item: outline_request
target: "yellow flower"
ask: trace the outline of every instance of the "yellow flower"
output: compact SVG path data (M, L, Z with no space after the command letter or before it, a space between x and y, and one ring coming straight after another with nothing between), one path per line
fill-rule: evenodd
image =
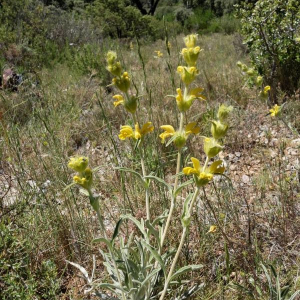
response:
M81 174L80 176L77 175L73 177L73 181L77 184L79 185L85 189L89 190L91 188L93 180L93 174L91 169L90 168L86 168Z
M146 134L153 131L154 129L151 122L148 122L144 124L140 130L140 128L138 123L135 124L135 129L134 131L130 125L121 126L119 137L121 140L125 140L127 138L132 138L136 140L143 138Z
M199 87L194 89L192 89L185 97L182 93L182 90L179 88L176 90L177 92L176 100L178 108L181 112L186 112L191 106L196 99L203 100L205 100L205 98L201 93L204 89Z
M130 46L129 44L130 50L131 50L135 49L134 48L133 42L130 42Z
M118 105L124 104L124 99L122 95L117 95L113 96L113 98L114 99L118 100L113 103L115 107L120 106Z
M224 124L219 121L212 121L211 132L213 136L215 139L219 139L223 138L226 134L228 129L228 125Z
M172 46L170 42L171 41L168 41L167 46L169 50L173 47Z
M79 157L71 157L68 164L68 167L80 173L85 172L83 171L87 168L88 164L89 161L87 157L81 156Z
M133 96L129 97L125 99L124 98L122 95L116 95L112 97L117 100L113 103L116 108L119 105L124 105L125 109L129 112L133 114L135 113L137 106L137 97Z
M215 233L217 230L217 226L215 225L211 225L208 232L206 233Z
M203 186L210 182L213 178L214 173L215 174L223 174L225 169L224 167L220 167L223 161L219 160L214 162L211 166L207 168L201 167L200 162L199 160L193 157L191 159L193 166L194 167L187 167L183 168L183 173L186 175L194 175L195 182L198 187Z
M177 71L180 75L182 80L186 86L190 85L194 80L196 76L198 73L198 71L196 67L190 67L178 66L177 69Z
M130 80L128 72L124 72L120 77L113 78L112 82L117 88L123 92L127 92L130 86Z
M265 86L263 90L263 91L260 92L259 96L263 99L269 98L268 97L268 92L270 91L271 87L269 86Z
M174 130L173 126L169 125L164 125L160 127L161 129L166 130L161 134L158 136L161 138L161 142L164 143L165 143L165 139L174 135L175 133L175 128Z
M211 158L216 156L224 147L218 143L216 139L214 138L205 138L204 141L204 151L208 158Z
M184 48L182 49L181 54L182 54L184 59L188 65L190 67L195 66L200 52L202 51L198 45L197 47L191 48Z
M165 139L169 137L173 137L174 135L174 139L173 141L176 147L180 149L184 146L187 139L190 134L197 134L200 132L200 128L196 126L197 122L193 122L188 124L187 124L183 132L177 131L170 125L165 125L161 126L161 129L166 130L159 136L161 139L162 143L165 143Z
M196 34L191 34L187 36L184 39L185 44L187 48L191 48L195 47L198 37L198 35Z
M270 112L272 117L275 117L280 116L281 110L281 106L278 106L276 103L276 105L272 107L269 111Z
M155 51L153 52L155 52L157 56L155 57L161 58L159 57L163 57L163 53L161 51L157 50Z

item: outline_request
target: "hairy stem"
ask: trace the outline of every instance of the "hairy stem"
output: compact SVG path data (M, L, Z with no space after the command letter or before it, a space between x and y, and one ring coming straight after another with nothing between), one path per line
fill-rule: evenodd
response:
M166 294L170 281L175 269L180 253L184 244L185 239L188 231L188 226L185 226L182 233L181 240L174 258L166 281L164 287L164 289L159 300L163 300ZM191 214L193 207L195 201L197 197L199 192L199 188L197 187L195 191L192 199L190 205L189 210L189 214Z
M176 175L178 175L180 171L181 161L181 151L179 148L178 152L177 161L176 174L174 186L173 191L173 195L172 197L170 209L166 223L165 229L164 229L161 241L161 247L162 249L166 236L167 232L169 228L171 220L175 206L176 201L176 197L175 192L178 186L178 181L179 177ZM183 129L183 127L184 117L182 111L180 114L180 127L179 129L180 133Z

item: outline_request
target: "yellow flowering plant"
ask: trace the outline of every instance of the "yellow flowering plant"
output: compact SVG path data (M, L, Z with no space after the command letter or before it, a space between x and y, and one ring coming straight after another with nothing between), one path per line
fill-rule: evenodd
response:
M73 177L73 182L89 197L92 207L96 211L100 226L102 236L94 241L105 243L109 251L100 250L108 272L111 276L111 282L98 284L99 288L109 288L119 300L140 299L148 300L156 298L162 300L166 297L170 284L178 276L186 272L202 268L202 265L185 266L176 270L177 263L188 232L195 203L202 189L207 188L217 175L221 175L226 171L222 161L218 159L212 161L223 149L224 138L229 128L229 115L233 108L231 106L221 105L218 110L217 119L211 121L211 136L203 138L203 152L206 156L205 163L201 164L200 160L194 157L190 158L193 165L182 168L182 154L188 138L196 138L201 129L196 122L192 121L190 116L184 117L191 108L195 100L206 100L202 93L204 89L196 85L196 79L199 74L197 63L202 49L197 45L198 37L195 33L184 38L185 46L180 52L186 65L178 66L177 71L183 87L176 89L177 95L173 96L176 100L179 116L179 125L177 129L167 124L159 126L163 131L159 136L163 144L167 147L173 144L177 150L177 157L176 170L173 183L168 183L164 180L147 171L147 166L145 162L145 149L148 138L154 131L154 127L151 121L139 122L144 119L138 104L138 95L131 92L131 75L122 66L118 60L115 52L111 51L107 52L107 70L113 75L112 84L119 92L113 95L114 107L122 107L131 120L128 124L122 125L118 137L122 142L135 141L136 145L133 151L138 151L140 156L140 168L131 169L123 167L116 167L118 171L131 173L141 181L145 192L145 205L146 217L139 220L130 214L122 215L117 224L112 238L108 238L107 229L104 225L99 197L93 192L94 177L93 172L89 167L89 161L87 157L74 157L70 159L69 167L78 173ZM151 182L156 182L163 185L168 191L170 203L168 211L158 216L155 211L151 210ZM177 205L182 205L182 212L181 216L182 230L180 241L175 254L171 250L166 242L174 217L174 210ZM124 220L130 220L138 229L139 235L123 236L118 234ZM177 203L178 194L188 185L194 185L194 192L187 195L182 203ZM179 184L179 178L185 178L191 175L191 179ZM160 51L156 51L157 57L162 56ZM213 227L209 232L216 232ZM118 238L118 243L113 242Z

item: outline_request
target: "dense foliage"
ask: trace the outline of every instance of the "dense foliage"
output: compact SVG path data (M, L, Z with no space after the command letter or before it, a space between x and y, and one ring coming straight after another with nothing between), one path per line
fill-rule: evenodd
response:
M265 82L271 85L271 95L272 101L276 102L276 93L279 84L282 91L290 94L296 91L300 86L300 43L298 37L300 33L300 2L296 0L283 1L279 0L270 1L266 0L259 0L255 5L247 4L240 7L239 14L242 20L242 33L244 34L246 42L250 51L253 64L260 74L265 76Z

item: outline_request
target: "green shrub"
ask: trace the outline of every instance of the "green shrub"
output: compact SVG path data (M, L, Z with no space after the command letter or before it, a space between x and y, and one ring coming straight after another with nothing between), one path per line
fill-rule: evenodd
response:
M242 25L241 30L245 38L245 42L249 48L253 65L265 79L265 84L271 85L271 92L270 94L272 102L277 102L277 96L278 84L282 90L289 95L293 93L300 87L299 83L300 73L300 44L297 38L297 33L299 36L300 24L300 2L295 0L289 0L285 1L277 0L272 1L264 0L259 0L255 5L251 4L245 4L240 7L238 14L241 18Z

